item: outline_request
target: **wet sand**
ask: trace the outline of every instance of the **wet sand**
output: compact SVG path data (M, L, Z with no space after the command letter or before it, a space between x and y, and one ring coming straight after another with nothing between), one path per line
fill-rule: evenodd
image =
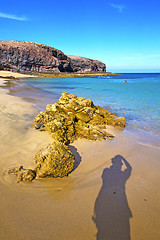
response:
M9 92L8 94L12 96L16 96L20 97L26 101L32 103L35 107L39 109L39 111L45 111L47 105L53 103L57 102L60 97L60 94L54 93L54 94L44 90L30 86L23 81L23 79L21 79L19 80L5 81L2 87L3 88L9 90Z
M160 234L159 226L160 218L160 194L159 190L160 174L160 162L159 158L160 154L160 148L156 146L146 146L137 142L127 131L121 132L114 129L110 129L115 135L115 140L96 142L84 140L78 140L72 144L71 148L76 158L76 164L75 169L69 176L62 179L50 179L36 180L32 183L25 183L17 184L14 176L4 175L3 171L13 166L22 165L25 167L33 167L33 156L37 150L47 143L51 141L47 133L43 132L38 132L30 127L34 117L38 111L32 104L21 99L21 98L9 95L7 90L0 88L0 110L1 114L0 135L0 190L1 194L0 201L0 240L29 240L42 239L49 240L53 239L86 240L90 239L107 240L131 240L160 240ZM4 81L0 80L2 85Z

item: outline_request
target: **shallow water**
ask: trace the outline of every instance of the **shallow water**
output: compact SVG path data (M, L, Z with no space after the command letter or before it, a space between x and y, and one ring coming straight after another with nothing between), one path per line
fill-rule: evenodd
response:
M48 92L48 94L53 93L55 96L55 93L60 95L64 91L71 93L87 98L91 98L95 104L108 108L115 113L120 116L125 116L129 124L151 131L160 132L160 92L159 94L160 86L160 74L120 74L122 75L112 76L108 79L104 78L93 77L75 78L43 78L33 79L27 80L27 83L32 86L37 87ZM127 83L124 83L124 80L127 80Z
M157 145L160 141L160 96L159 92L160 86L160 73L131 74L125 73L123 74L110 76L109 78L88 77L66 78L46 78L24 79L18 82L19 88L15 87L10 87L11 93L22 97L33 102L41 110L45 110L45 106L50 103L55 103L64 91L83 97L92 99L95 104L106 108L117 115L126 117L126 129L134 132L136 131L139 135L139 140L146 144ZM127 80L127 84L123 82Z

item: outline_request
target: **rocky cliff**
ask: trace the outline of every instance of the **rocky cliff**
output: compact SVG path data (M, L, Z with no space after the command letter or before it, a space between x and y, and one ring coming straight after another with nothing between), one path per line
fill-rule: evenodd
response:
M106 68L105 64L99 61L85 58L81 57L66 55L61 51L52 47L43 44L21 41L0 41L0 70L15 70L21 72L30 72L51 73L68 72L87 73L102 72L106 72Z
M70 55L66 55L71 59L71 65L74 73L75 72L89 73L96 72L106 72L106 68L105 64L97 60L94 60L82 57L74 56Z

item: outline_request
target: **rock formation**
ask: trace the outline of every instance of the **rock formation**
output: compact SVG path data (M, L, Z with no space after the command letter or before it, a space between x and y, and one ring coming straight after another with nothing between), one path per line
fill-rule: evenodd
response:
M24 169L23 166L18 167L12 168L8 170L8 174L15 174L17 177L17 181L18 183L22 181L29 182L31 182L34 178L35 180L36 175L35 171L31 169Z
M105 131L106 125L110 125L120 127L125 127L125 117L118 117L114 114L105 109L104 109L99 106L95 106L91 100L75 96L74 94L70 94L63 92L58 102L54 104L47 105L46 112L40 112L35 119L33 124L36 129L43 130L47 131L52 134L52 135L56 141L66 144L70 143L79 138L84 138L92 140L106 140L114 137Z
M77 56L67 55L71 60L71 66L73 70L73 72L77 72L80 73L80 72L84 73L101 72L106 72L106 68L105 64L99 61Z
M62 143L58 142L54 142L53 144L50 144L46 147L40 150L35 156L35 161L36 165L35 168L36 176L37 178L52 177L62 177L66 176L73 170L74 164L74 157L70 150L68 146Z
M99 106L95 106L91 100L80 97L64 92L61 96L57 103L53 104L47 105L46 112L41 112L35 117L33 125L37 130L44 131L48 131L51 135L53 139L53 143L42 149L36 154L35 159L35 170L29 170L26 176L26 170L22 172L22 167L20 167L20 173L18 173L17 169L12 171L10 169L10 173L15 173L18 177L19 181L26 181L33 180L34 172L37 178L50 177L63 177L69 174L73 170L74 166L74 157L67 145L75 140L79 138L83 138L91 140L108 140L114 138L114 136L106 131L106 125L125 128L125 117L118 117L114 114L105 109L104 109ZM28 174L31 174L31 177L29 178Z
M66 55L61 51L52 47L43 44L21 41L0 41L0 69L11 70L15 70L21 72L30 72L51 73L70 72L85 73L106 72L106 68L105 64L99 61L85 58L81 57L69 56Z

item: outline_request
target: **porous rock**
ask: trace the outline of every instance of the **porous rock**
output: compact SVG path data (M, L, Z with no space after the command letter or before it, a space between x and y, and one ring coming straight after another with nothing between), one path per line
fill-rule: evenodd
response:
M74 94L70 94L63 92L58 102L54 104L47 105L46 112L40 112L35 119L33 125L36 129L48 131L57 141L67 144L79 138L84 138L92 140L106 140L115 137L111 134L107 133L105 129L107 125L118 127L125 127L125 117L118 117L114 114L110 112L106 109L104 109L99 106L95 106L91 100L75 96Z
M31 181L35 178L54 177L63 177L68 175L73 170L74 166L74 157L72 153L67 145L77 139L82 138L92 140L108 140L114 138L114 136L106 131L106 125L110 125L116 127L125 127L125 117L118 117L114 114L110 112L106 109L104 109L99 106L95 106L91 100L76 96L76 95L63 92L60 98L57 103L47 105L45 112L41 112L35 117L33 125L37 130L44 131L48 131L51 135L54 141L50 144L39 151L35 156L35 166L34 170L28 169L23 169L23 167L15 168L9 170L9 173L13 173L17 175L18 182L23 181Z
M30 169L24 169L23 166L18 167L12 168L8 170L8 174L15 174L17 177L17 181L18 183L22 181L27 182L31 182L34 178L35 180L36 174L36 172L34 170Z
M36 165L35 170L37 178L52 177L63 177L68 175L72 170L74 166L74 157L70 150L69 151L69 147L62 143L58 142L54 142L53 144L49 144L48 146L40 150L35 156L35 161Z

